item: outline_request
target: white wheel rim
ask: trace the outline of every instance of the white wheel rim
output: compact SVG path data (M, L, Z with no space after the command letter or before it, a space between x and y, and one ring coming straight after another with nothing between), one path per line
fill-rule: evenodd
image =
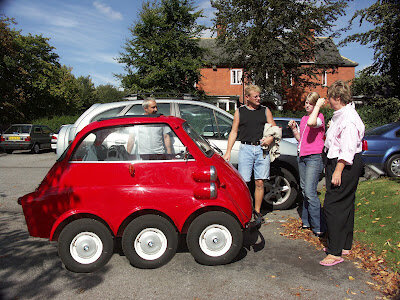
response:
M101 255L103 251L103 244L100 238L95 233L89 232L82 232L77 235L73 239L70 244L70 253L73 259L79 263L84 264L89 264L95 262Z
M399 176L400 176L400 158L393 160L390 168L394 175Z
M290 195L291 191L291 187L289 182L284 177L280 176L275 176L275 178L271 181L265 181L265 186L266 190L265 192L264 199L267 203L275 205L279 205L287 201Z
M163 232L156 228L146 228L139 233L134 241L134 248L137 254L142 258L146 260L154 260L159 258L166 252L167 248L167 239Z
M232 245L232 236L229 230L225 226L217 224L212 224L204 229L200 235L199 240L199 244L201 249L205 254L209 256L216 257L221 256L228 252Z

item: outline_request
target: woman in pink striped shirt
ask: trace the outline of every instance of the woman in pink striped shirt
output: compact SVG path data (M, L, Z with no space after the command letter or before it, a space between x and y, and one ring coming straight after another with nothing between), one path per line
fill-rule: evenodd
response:
M352 246L354 223L354 208L355 194L357 187L359 178L362 174L363 164L361 157L362 143L365 128L362 121L351 102L351 92L348 84L340 80L338 80L331 85L328 90L328 100L331 106L335 111L326 134L325 147L325 152L327 156L326 173L326 192L323 210L327 228L327 248L325 249L327 256L319 264L330 267L343 261L342 255L349 255Z
M310 92L305 99L305 105L306 115L301 119L299 131L294 120L290 120L288 124L298 142L298 162L300 178L300 185L302 190L303 198L302 217L302 229L311 229L316 236L322 236L325 230L323 220L321 217L321 204L317 192L317 187L323 167L322 157L321 155L324 145L325 124L323 115L320 111L321 106L325 104L325 99L321 98L317 92Z

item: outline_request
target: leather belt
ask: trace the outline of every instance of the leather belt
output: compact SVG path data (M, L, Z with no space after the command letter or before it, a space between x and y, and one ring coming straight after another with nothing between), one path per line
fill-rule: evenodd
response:
M241 141L242 144L253 145L255 145L256 146L261 144L260 141L252 142L245 141Z

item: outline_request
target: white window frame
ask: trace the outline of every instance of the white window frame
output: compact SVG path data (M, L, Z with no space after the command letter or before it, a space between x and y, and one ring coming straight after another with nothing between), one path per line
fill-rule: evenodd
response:
M233 85L240 85L242 84L242 80L243 70L241 69L231 69L230 74L230 79L231 77L230 84Z
M326 88L327 84L327 71L324 71L322 75L322 86L325 86Z

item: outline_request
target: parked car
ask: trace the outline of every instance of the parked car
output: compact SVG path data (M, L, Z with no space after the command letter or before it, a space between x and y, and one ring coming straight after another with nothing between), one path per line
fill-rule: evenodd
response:
M370 130L366 131L363 141L363 147L362 158L365 164L378 169L377 171L385 172L389 176L396 177L400 177L400 122L394 122L377 127Z
M294 120L296 123L299 131L301 118L280 117L274 117L274 121L276 122L276 125L282 128L282 138L287 141L288 141L297 145L299 143L298 142L294 136L292 131L290 127L289 128L288 123L290 120Z
M52 130L48 127L43 125L25 124L14 124L9 127L1 136L0 141L0 147L2 147L6 153L11 154L15 150L31 150L32 153L38 154L41 150L46 149L51 149L51 142Z
M210 145L190 127L186 121L176 117L146 116L116 118L91 123L79 132L74 140L54 165L36 190L18 199L22 207L30 235L58 242L58 253L66 268L75 272L92 272L106 264L112 255L115 243L121 238L122 250L132 265L141 268L156 268L168 262L174 255L177 249L179 235L185 234L188 248L195 260L202 264L213 265L229 263L237 256L243 245L243 231L250 226L252 214L251 196L245 183L235 168L214 152ZM127 150L128 141L138 139L132 134L146 128L154 128L154 124L168 128L173 147L173 153L139 154ZM117 143L114 135L119 135Z
M71 124L67 124L65 125L61 125L61 126L57 132L52 134L51 139L51 147L54 152L56 152L57 147L58 135L62 127L70 125Z
M227 146L227 141L234 117L229 113L211 104L203 102L184 99L167 99L157 99L158 112L167 115L177 116L187 120L190 125L201 135L207 138L211 145L225 153ZM265 182L265 195L264 199L268 204L273 205L275 209L286 209L292 206L295 202L298 196L299 184L297 157L297 144L295 144L282 140L280 147L281 156L272 163L271 168L271 179ZM142 100L138 100L135 96L127 97L128 101L99 104L94 104L80 116L74 124L62 127L58 135L57 148L57 154L59 157L74 139L77 133L90 123L102 119L118 116L143 115ZM231 163L237 167L240 142L238 140L233 147L231 155Z

